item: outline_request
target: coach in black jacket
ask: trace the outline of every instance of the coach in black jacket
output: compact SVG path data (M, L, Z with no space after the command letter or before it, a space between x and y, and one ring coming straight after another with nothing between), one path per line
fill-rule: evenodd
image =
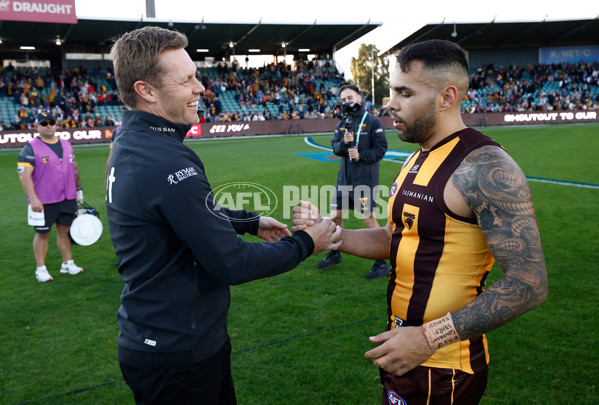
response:
M368 112L362 104L362 98L358 87L351 84L342 85L339 91L340 115L342 119L337 125L331 142L334 154L342 158L336 184L336 194L331 202L331 217L336 224L343 227L343 217L348 209L359 211L365 224L369 228L379 227L374 211L377 206L375 189L379 184L379 163L387 151L387 142L384 128L380 120ZM384 261L380 260L374 263L366 278L379 278L388 276L390 269ZM317 266L323 270L328 270L342 261L341 253L335 251L331 251Z
M132 390L137 403L201 404L236 404L230 369L230 345L227 332L227 314L230 299L229 286L289 271L311 254L336 247L340 232L330 220L322 226L310 228L291 237L285 225L269 217L260 217L252 212L228 210L214 205L210 187L200 158L182 142L191 124L197 122L198 99L204 88L196 78L196 67L184 49L187 44L185 36L177 32L155 27L146 27L123 35L114 45L112 51L116 78L122 98L132 111L123 111L123 122L111 156L106 195L107 214L112 241L118 258L118 269L125 283L117 318L121 331L118 338L119 360L125 380ZM248 243L236 235L248 232L278 243Z

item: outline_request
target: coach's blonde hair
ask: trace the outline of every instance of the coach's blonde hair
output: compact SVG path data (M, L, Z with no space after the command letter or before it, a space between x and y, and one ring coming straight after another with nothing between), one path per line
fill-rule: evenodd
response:
M189 44L186 36L179 32L152 26L148 26L124 34L112 45L111 54L113 62L116 82L123 102L131 108L135 108L137 103L137 97L134 87L135 82L144 81L155 87L161 88L162 83L161 76L163 72L163 68L158 62L159 55L166 50L185 48Z

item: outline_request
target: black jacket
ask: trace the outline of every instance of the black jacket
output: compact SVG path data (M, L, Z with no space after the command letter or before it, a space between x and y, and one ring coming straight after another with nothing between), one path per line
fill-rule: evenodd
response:
M384 128L380 120L370 113L365 113L367 114L360 130L360 134L358 146L358 151L361 158L357 161L350 161L348 153L348 145L344 141L344 135L346 131L346 125L344 121L340 121L337 125L331 142L334 154L342 157L337 180L337 186L344 185L350 185L354 187L361 185L366 185L372 188L379 185L379 162L384 156L387 150L387 142ZM347 130L354 133L354 139L357 140L358 128L365 112L365 108L363 107L352 115L351 128L347 128Z
M136 111L124 111L122 125L113 147L106 198L107 214L112 242L118 259L118 269L125 283L117 318L121 330L118 340L120 361L127 364L145 366L172 366L186 364L205 359L215 353L227 340L227 314L230 299L229 286L278 274L291 270L312 253L315 244L306 232L299 232L276 243L248 243L236 235L246 233L257 234L259 218L256 213L216 208L208 197L212 190L199 157L182 142L189 127L172 123L152 114ZM233 222L227 218L247 219Z

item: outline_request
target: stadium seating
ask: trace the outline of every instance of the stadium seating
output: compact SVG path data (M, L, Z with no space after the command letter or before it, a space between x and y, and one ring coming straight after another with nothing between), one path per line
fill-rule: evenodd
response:
M300 61L294 71L282 64L264 66L260 68L234 69L221 63L214 67L198 68L198 78L207 90L201 99L199 107L208 121L224 121L331 117L333 106L337 99L337 90L344 82L344 77L328 61L313 61L305 64ZM496 67L490 65L471 71L470 89L461 106L464 113L564 110L579 110L599 108L599 63ZM89 73L83 68L62 70L59 75L52 74L48 68L5 69L0 72L0 128L30 128L33 124L32 119L40 109L49 110L61 117L73 116L76 126L89 126L82 118L89 112L92 117L100 116L103 125L111 125L105 118L110 117L116 126L120 122L123 105L118 98L118 90L110 72ZM21 93L25 93L28 118L22 121L18 116L23 100ZM59 93L63 93L66 99L57 103Z
M491 65L480 68L471 73L470 89L467 97L462 103L463 111L473 113L480 112L543 111L583 110L599 108L599 63L582 63L576 64L531 65L518 67L514 66L496 68Z

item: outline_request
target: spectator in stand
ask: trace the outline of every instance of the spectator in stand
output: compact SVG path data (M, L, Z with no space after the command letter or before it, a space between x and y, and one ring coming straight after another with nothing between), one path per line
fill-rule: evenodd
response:
M39 90L37 91L42 91L42 90L44 87L44 81L41 76L41 75L38 74L35 79L35 87Z
M216 115L220 115L223 111L222 108L222 104L219 97L217 96L215 96L213 104L214 104L214 110Z
M15 117L15 121L19 123L25 123L27 124L30 120L29 116L29 112L27 110L24 106L21 106L17 112L16 116Z
M10 96L9 91L11 84L10 86L10 81L8 77L4 77L0 74L0 97L5 96L3 97L7 97Z
M29 91L28 95L29 97L29 105L33 107L39 106L40 102L40 94L37 88L36 87L32 87Z
M29 106L30 102L26 92L22 92L21 94L20 92L20 97L19 102L22 107L26 107Z
M104 118L102 126L114 126L115 124L115 122L113 118L110 113L107 113L105 117Z
M104 121L100 115L101 114L96 114L94 120L94 127L99 127L104 126Z
M99 78L101 75L101 68L99 64L96 64L92 70L92 74L93 74L95 78Z
M62 121L61 125L60 123L61 128L75 128L79 126L70 114L66 119Z

